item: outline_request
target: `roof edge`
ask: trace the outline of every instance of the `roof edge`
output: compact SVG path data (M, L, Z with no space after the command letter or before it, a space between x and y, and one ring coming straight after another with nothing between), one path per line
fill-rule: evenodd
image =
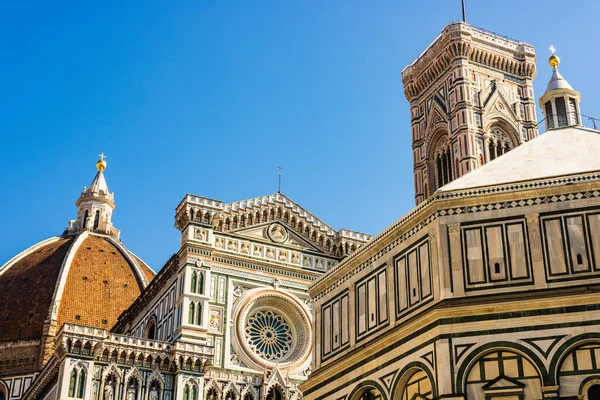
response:
M0 267L0 276L13 265L34 251L49 244L51 244L61 239L62 236L56 236L46 239L31 246L13 257Z

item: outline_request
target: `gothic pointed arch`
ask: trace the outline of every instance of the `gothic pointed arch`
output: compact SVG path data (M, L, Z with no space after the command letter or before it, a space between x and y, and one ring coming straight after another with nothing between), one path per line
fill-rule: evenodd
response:
M211 400L220 400L223 393L221 387L217 381L213 379L207 382L209 383L205 383L205 387L204 390L205 394L205 398L208 399L210 398L212 391L216 396L218 396Z

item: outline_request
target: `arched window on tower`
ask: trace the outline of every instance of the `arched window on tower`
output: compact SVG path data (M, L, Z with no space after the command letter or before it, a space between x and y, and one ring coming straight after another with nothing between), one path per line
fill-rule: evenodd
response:
M93 228L94 230L98 229L100 220L100 211L96 209L94 223Z
M77 398L83 399L84 397L84 390L85 386L86 374L85 369L81 369L79 373L79 376L77 386Z
M187 321L191 324L194 324L195 310L195 304L192 302L189 307L189 321Z
M198 288L197 293L202 294L204 294L204 273L200 272L198 274Z
M194 271L192 274L191 281L191 286L190 290L192 293L196 293L197 289L197 272Z
M196 317L196 323L197 325L201 325L202 323L202 304L200 303L197 304Z
M452 148L447 136L443 136L438 142L435 151L435 158L436 178L437 188L440 188L454 179L454 175L453 160L451 148Z
M493 126L490 130L487 136L488 146L488 151L489 161L491 161L511 150L515 145L508 134L504 130L498 126Z
M558 122L558 127L564 127L568 125L568 119L565 100L564 98L557 98L555 101L556 110Z
M73 369L70 376L69 387L68 396L70 397L74 397L75 395L76 386L77 378L77 373L76 369Z
M85 229L87 225L87 220L89 216L89 211L87 210L85 210L83 218L82 228Z
M71 371L70 377L68 395L70 397L83 399L84 397L85 390L86 372L85 368L76 367Z
M548 129L552 129L555 127L554 122L554 117L553 112L552 105L550 101L549 101L545 103L545 108L546 120Z

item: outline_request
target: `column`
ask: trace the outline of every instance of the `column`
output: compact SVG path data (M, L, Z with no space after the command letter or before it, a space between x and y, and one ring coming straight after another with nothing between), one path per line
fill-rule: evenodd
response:
M488 136L484 136L484 163L485 163L489 162L490 158L489 149L489 145L490 139Z

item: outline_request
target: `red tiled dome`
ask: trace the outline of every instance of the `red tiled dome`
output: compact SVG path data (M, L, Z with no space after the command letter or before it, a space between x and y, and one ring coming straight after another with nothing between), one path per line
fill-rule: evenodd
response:
M116 323L119 315L131 305L155 274L147 265L112 237L88 232L52 238L35 245L12 259L0 269L0 345L4 350L0 351L0 373L14 373L37 371L51 354L53 337L64 323L88 325L109 329Z

